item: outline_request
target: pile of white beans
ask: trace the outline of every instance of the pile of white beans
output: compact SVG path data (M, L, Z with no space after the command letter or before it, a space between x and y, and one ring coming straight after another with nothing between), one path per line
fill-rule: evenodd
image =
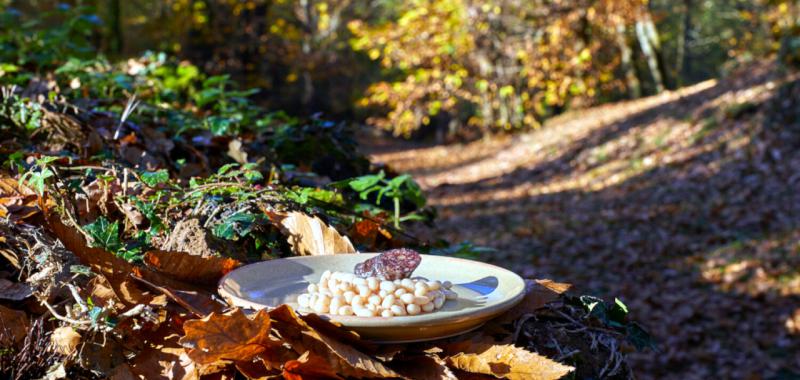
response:
M361 278L350 273L325 271L318 284L309 284L306 293L300 295L297 300L301 308L313 310L315 313L348 316L353 315L361 317L387 317L413 315L432 312L441 308L447 300L458 299L458 294L451 290L452 284L448 281L431 281L421 277L417 277L391 281L379 279L375 277Z

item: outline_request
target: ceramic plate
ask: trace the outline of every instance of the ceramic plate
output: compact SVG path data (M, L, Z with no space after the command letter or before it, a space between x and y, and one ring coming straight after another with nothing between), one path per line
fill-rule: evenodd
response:
M440 281L449 280L454 284L452 289L458 293L459 299L447 301L442 309L431 313L412 316L398 316L389 318L324 315L329 319L339 323L359 333L366 340L389 343L424 341L452 336L472 330L518 303L524 295L524 280L514 273L496 266L476 261L442 256L422 255L422 262L412 275ZM325 270L338 271L352 273L354 265L377 254L339 254L341 255L307 256L265 261L241 267L229 273L219 283L219 293L233 305L254 310L274 307L284 303L288 304L301 313L311 311L299 308L296 299L310 283L317 283Z

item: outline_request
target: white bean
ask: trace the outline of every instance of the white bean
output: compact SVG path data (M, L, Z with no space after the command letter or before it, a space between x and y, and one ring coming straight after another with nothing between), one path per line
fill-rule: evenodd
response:
M409 315L415 315L420 314L421 310L420 306L416 304L410 304L406 306L406 310Z
M318 286L315 284L309 284L307 288L308 293L312 293L311 294L319 292L318 291Z
M360 296L364 297L368 297L371 293L371 291L367 286L363 285L359 285L357 289Z
M377 305L370 303L369 303L364 307L372 311L377 312L378 308Z
M333 274L330 270L327 270L322 274L320 282L321 281L325 281L329 279Z
M345 306L341 306L338 311L338 314L344 316L348 316L353 315L353 309L352 307L348 305L343 305Z
M303 308L307 308L309 307L309 303L310 295L308 294L302 294L298 297L297 301L300 307Z
M331 299L330 303L329 308L332 314L335 310L337 313L339 308L344 305L344 301L343 297L339 296L335 296Z
M357 295L353 297L351 302L350 303L353 307L362 306L363 306L365 300L363 296Z
M413 301L414 304L422 306L430 302L430 299L427 297L423 297L425 296L420 297L416 296Z
M402 286L408 291L413 291L414 289L414 282L410 279L406 278L401 280L401 286Z
M367 279L359 277L355 277L353 281L353 284L357 286L362 285L366 286L367 284Z
M400 316L405 315L407 314L406 309L406 308L401 305L399 305L395 304L390 307L390 309L395 316Z
M428 313L434 311L435 307L434 303L432 301L421 306L422 311Z
M378 293L378 295L382 298L383 298L390 294L391 293L388 293L384 290L380 290Z
M313 306L313 310L317 313L321 314L322 313L326 313L328 310L328 304L323 303L321 299L318 299L316 303Z
M355 296L356 296L356 293L350 290L347 290L343 295L344 298L347 304L350 304Z
M370 304L376 305L380 305L382 301L381 297L377 295L373 295L368 298L369 305Z
M368 277L367 280L367 285L369 289L373 291L377 291L379 287L379 280L375 277Z
M396 301L396 297L395 296L391 294L382 299L381 306L386 309L390 308L394 303Z
M353 311L356 316L363 317L372 317L376 315L376 313L372 310L371 310L364 308L354 308Z
M405 288L401 287L397 289L396 289L394 293L395 296L398 297L402 296L404 294L408 293L408 292Z
M432 281L427 283L429 289L433 291L434 290L439 290L441 287L441 282L437 280L436 281Z
M445 301L445 297L443 294L439 294L433 299L433 303L436 310L440 309L443 305Z
M397 287L393 282L389 281L382 281L380 284L380 289L390 293L396 291Z
M414 303L415 296L414 295L410 293L407 293L400 296L400 300L406 305Z
M427 288L421 287L417 287L414 292L414 295L417 296L425 296L429 293Z
M384 317L392 317L394 315L392 311L390 310L385 309L381 312L381 316Z

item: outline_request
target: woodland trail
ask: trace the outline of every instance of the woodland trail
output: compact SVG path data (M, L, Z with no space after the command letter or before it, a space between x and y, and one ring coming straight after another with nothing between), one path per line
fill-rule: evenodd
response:
M758 66L718 81L709 81L657 96L572 112L550 120L542 129L522 134L492 137L466 144L435 146L392 140L368 141L371 157L399 171L412 173L439 212L434 237L456 242L465 241L498 249L486 259L533 278L546 278L573 283L577 292L612 299L617 296L630 307L633 318L643 323L659 341L659 351L631 355L636 376L645 379L771 379L800 377L800 310L800 274L800 130L773 115L798 107L800 92L797 77L780 77L772 67Z

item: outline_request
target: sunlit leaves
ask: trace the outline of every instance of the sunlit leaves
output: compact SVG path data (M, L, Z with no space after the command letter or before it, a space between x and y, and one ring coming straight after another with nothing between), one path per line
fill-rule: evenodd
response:
M85 225L83 228L89 235L92 239L89 246L102 248L110 252L116 252L122 249L123 245L119 237L119 225L116 221L112 223L107 218L100 216L95 222Z
M141 174L141 178L144 183L151 187L155 187L159 184L166 183L169 179L169 175L167 171L162 169L157 171L151 172L145 172Z

